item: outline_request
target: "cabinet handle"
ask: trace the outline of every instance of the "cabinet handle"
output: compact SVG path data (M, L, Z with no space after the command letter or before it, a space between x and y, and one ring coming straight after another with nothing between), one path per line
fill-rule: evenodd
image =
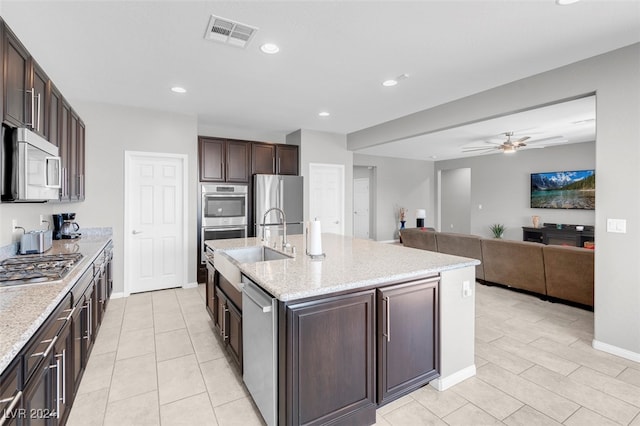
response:
M41 121L41 95L39 92L37 96L38 101L37 114L37 124L36 128L39 132L41 127L41 125L40 127Z
M226 325L227 327L227 313L229 313L229 310L225 304L224 308L223 319L223 324L224 324L222 332L223 332L223 342L226 342L229 338L229 336L227 334Z
M49 354L49 353L55 344L58 338L58 336L56 336L52 339L44 340L40 343L44 343L49 342L48 346L44 352L35 353L30 356L32 357L36 357L41 356L42 358L46 358Z
M387 320L386 328L386 332L387 342L390 342L390 298L387 296L384 298L386 302L386 322Z
M11 403L4 412L2 418L0 418L0 426L4 425L6 420L10 419L6 417L5 418L6 414L13 413L15 409L15 408L22 398L23 394L23 391L18 391L14 397L0 400L0 403L5 403L9 401L13 401Z
M31 110L31 122L26 124L33 129L35 129L35 107L34 109L35 103L35 89L31 87L31 90L26 90L26 92L31 94L31 100L30 104Z
M62 380L62 400L63 404L66 404L66 349L63 349L62 353L56 355L56 358L62 358L62 363L61 361L62 369L62 374L61 372ZM58 410L58 414L59 412L61 410Z
M59 418L60 408L60 397L61 375L61 364L60 359L56 359L56 363L53 365L49 365L49 369L55 368L56 370L56 418Z
M75 305L72 309L67 309L62 312L69 312L69 313L67 317L58 318L59 321L66 321L70 320L74 313L76 309Z
M278 158L278 164L277 173L280 174L281 166L281 160L282 159Z

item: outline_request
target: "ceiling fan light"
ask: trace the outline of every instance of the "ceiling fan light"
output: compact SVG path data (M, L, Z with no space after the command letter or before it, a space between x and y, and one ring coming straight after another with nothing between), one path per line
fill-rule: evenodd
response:
M516 152L516 147L512 146L506 146L503 148L503 152L506 154L512 154Z

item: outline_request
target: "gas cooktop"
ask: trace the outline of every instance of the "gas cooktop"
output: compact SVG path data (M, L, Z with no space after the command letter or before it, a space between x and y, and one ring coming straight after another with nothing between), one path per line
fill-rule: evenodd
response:
M81 253L64 253L66 254L39 255L28 255L11 257L0 262L0 286L7 286L48 282L62 279L83 256Z

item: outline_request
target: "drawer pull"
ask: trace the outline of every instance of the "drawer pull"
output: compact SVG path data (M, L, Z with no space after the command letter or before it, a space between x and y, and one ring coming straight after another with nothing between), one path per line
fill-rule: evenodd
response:
M76 309L76 307L71 308L73 309L67 309L62 312L69 312L68 316L66 317L58 318L59 321L67 321L71 319Z
M57 340L58 336L56 336L52 339L43 340L41 343L45 343L50 342L47 348L44 352L35 353L30 356L32 357L36 357L41 356L42 358L46 358L55 344Z
M22 391L18 391L14 397L1 400L0 399L0 403L4 403L9 401L12 400L11 404L9 406L6 410L4 410L2 418L0 418L0 426L4 425L7 420L11 419L5 416L8 414L14 412L15 408L18 404L22 398L23 393Z

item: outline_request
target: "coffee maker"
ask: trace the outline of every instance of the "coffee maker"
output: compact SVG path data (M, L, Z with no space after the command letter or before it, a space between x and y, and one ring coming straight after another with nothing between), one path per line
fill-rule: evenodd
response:
M53 239L57 240L64 239L75 239L80 237L82 233L79 233L79 225L75 221L75 213L63 213L59 214L52 214L54 228L53 235Z

